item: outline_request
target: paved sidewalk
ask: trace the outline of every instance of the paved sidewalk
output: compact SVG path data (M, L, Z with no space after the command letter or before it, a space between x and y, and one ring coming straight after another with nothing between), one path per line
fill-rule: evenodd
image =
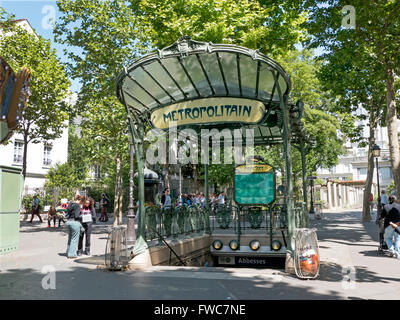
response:
M378 254L378 229L374 222L361 223L361 211L343 211L337 212L325 213L322 220L311 220L311 226L317 228L320 249L321 263L320 277L316 280L301 280L286 274L280 270L264 269L236 268L156 267L143 271L111 272L96 269L96 265L104 263L104 250L107 237L106 231L111 221L106 225L98 223L94 227L92 238L92 257L83 256L74 260L66 259L64 254L67 238L64 228L46 228L48 222L31 224L21 222L20 243L20 250L0 257L0 299L137 299L170 300L202 299L206 300L287 299L400 299L400 260ZM44 276L41 272L44 265L53 265L56 271L56 289L43 290L41 283ZM349 274L352 269L354 274Z

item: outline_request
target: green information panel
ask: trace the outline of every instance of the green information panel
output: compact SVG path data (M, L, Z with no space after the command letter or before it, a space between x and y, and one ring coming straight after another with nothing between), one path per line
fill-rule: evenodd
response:
M18 249L19 241L20 213L21 199L23 187L23 177L21 173L22 169L2 166L0 166L0 255L4 254Z
M234 183L234 197L236 202L241 205L254 205L269 204L274 201L276 196L275 191L275 174L272 166L265 164L256 164L254 165L243 165L236 167Z

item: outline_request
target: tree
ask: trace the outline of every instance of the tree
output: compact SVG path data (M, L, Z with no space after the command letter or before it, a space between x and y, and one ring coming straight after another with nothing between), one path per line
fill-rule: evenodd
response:
M386 86L386 124L388 131L391 163L397 194L400 194L400 156L397 126L397 116L395 86L395 74L399 74L400 58L398 47L400 40L399 26L400 20L398 1L356 0L351 3L355 11L356 25L352 28L345 28L340 24L343 19L342 10L348 3L344 1L334 0L326 1L322 7L314 1L306 0L302 5L304 9L310 11L310 20L305 24L312 36L306 44L310 47L322 47L328 52L337 52L341 50L348 53L350 48L354 48L355 54L347 54L346 58L353 65L361 70L373 66L376 71L369 75L372 81L384 81Z
M306 15L301 12L301 7L294 2L263 0L259 1L241 0L189 0L185 1L173 0L166 2L162 0L130 0L132 9L137 16L138 26L142 31L138 33L141 42L146 43L156 48L161 49L173 43L180 37L186 35L200 41L209 41L215 43L227 43L240 45L251 48L258 49L265 54L282 53L292 48L305 35L300 25L306 20Z
M302 121L308 136L314 143L306 147L306 175L315 175L318 168L330 168L338 163L338 156L344 153L343 143L342 139L337 135L341 128L338 119L332 114L328 112L329 99L327 94L317 76L321 66L321 62L316 61L312 51L308 50L293 50L279 57L278 60L291 76L292 84L292 89L289 97L293 101L301 100L304 104L304 115ZM256 147L255 152L260 155L280 172L284 173L284 164L282 150L280 145L275 146L261 147ZM294 192L300 197L300 192L302 168L301 155L299 149L292 148L292 175Z
M67 162L62 164L56 164L54 167L50 168L45 177L46 180L45 185L45 189L52 189L53 192L57 193L59 197L64 198L72 199L75 193L76 189L79 189L84 181L79 176L75 170Z
M351 137L351 142L358 142L360 147L368 143L368 170L363 199L363 221L370 221L370 198L374 167L374 160L372 150L375 144L375 134L378 123L381 122L384 113L385 93L385 80L380 78L379 70L372 62L367 48L344 47L346 48L334 48L328 53L321 56L325 61L319 75L324 88L329 91L332 96L331 111L346 114L352 113L354 115L361 107L368 113L358 113L355 117L359 120L368 120L369 124L369 136L368 141L360 135L355 139ZM349 59L349 56L354 56L365 63L362 68Z
M6 29L8 32L4 33L0 42L0 54L10 65L13 70L18 70L26 66L30 71L31 75L30 88L30 95L26 110L20 125L16 131L23 134L24 143L23 164L22 174L25 178L26 172L27 156L27 148L29 143L37 143L54 140L60 137L66 125L69 107L67 102L69 82L63 66L59 61L54 50L51 49L50 42L35 34L31 34L22 28L14 24L9 24Z
M114 210L114 224L122 224L122 187L123 183L122 171L124 155L128 153L128 137L126 133L126 111L117 99L115 94L116 90L115 80L129 60L135 57L140 46L137 42L136 27L133 12L125 6L124 1L78 0L79 1L61 0L57 3L62 17L57 21L55 29L56 41L65 44L78 47L82 50L82 54L67 52L69 58L68 71L72 78L79 79L82 85L79 94L77 106L83 119L82 126L82 135L96 142L97 153L92 153L95 160L101 162L112 158L116 168Z

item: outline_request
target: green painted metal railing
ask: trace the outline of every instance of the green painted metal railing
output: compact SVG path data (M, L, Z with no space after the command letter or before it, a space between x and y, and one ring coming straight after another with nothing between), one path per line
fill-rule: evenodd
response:
M146 207L146 233L145 237L147 241L158 240L160 246L163 243L154 230L155 230L164 238L172 237L174 241L177 240L179 236L183 236L188 239L192 233L202 234L210 234L211 231L210 226L210 212L207 208L189 207L186 205L175 207L164 210L159 206L150 206Z
M260 207L238 207L230 205L218 206L213 210L196 206L190 207L185 205L164 210L159 206L150 206L146 207L146 232L145 237L147 241L158 240L159 246L163 244L157 232L164 238L172 238L174 242L180 237L189 238L195 234L209 234L219 232L231 232L237 235L240 241L240 235L257 231L269 235L271 239L278 233L286 232L288 226L287 205L276 203L270 206ZM297 202L294 207L294 219L296 228L304 228L308 227L308 218L306 205L302 202Z

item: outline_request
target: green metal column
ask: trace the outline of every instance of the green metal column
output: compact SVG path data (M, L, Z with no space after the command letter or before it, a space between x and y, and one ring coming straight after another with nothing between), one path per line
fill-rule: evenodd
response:
M305 141L301 140L300 147L301 158L302 164L302 174L303 192L303 197L304 201L306 204L307 206L307 192L306 173L306 159L304 142Z
M208 172L209 164L204 164L205 173L204 178L205 176L205 206L208 210L209 208L209 181Z
M305 145L303 140L301 140L300 147L302 166L302 172L303 192L303 197L305 205L305 210L302 210L302 215L303 227L304 227L308 228L309 224L308 210L306 209L308 208L307 201L307 188L306 167L306 154Z
M137 119L134 115L130 114L128 121L129 121L129 126L130 132L132 139L134 145L137 165L138 179L138 194L139 206L138 229L137 236L135 245L133 249L133 254L137 255L145 251L148 247L146 240L146 214L145 210L144 177L144 152L143 148L144 136L144 125L140 119ZM133 121L132 117L135 117L135 121ZM127 110L127 111L129 115L129 110Z
M287 205L288 238L287 245L287 249L286 266L285 268L287 272L294 272L294 256L295 242L294 244L295 222L293 200L292 172L291 154L290 132L290 125L289 112L287 102L288 97L283 95L276 75L274 74L275 81L280 100L280 105L281 111L283 115L283 150L286 168L286 172L285 177L286 182L285 201Z

